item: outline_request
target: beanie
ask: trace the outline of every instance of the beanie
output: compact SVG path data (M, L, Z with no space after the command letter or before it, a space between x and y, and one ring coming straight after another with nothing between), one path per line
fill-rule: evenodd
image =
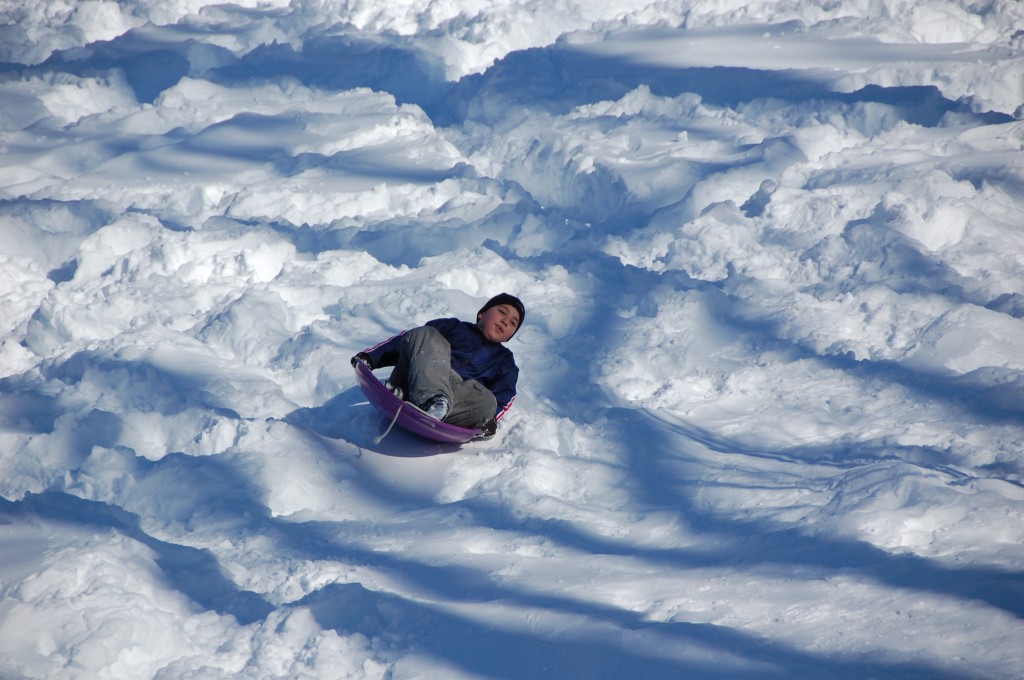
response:
M478 312L478 316L490 308L503 304L512 306L519 312L519 325L516 329L516 333L522 325L525 319L525 307L519 298L507 293L501 293L488 300Z

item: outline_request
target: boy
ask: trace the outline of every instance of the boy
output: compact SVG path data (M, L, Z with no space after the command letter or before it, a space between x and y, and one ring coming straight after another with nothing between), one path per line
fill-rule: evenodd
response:
M364 361L373 369L385 366L396 366L387 382L392 390L436 419L467 428L480 428L488 438L496 432L497 423L509 409L515 397L519 371L512 352L503 345L517 332L525 317L525 306L516 296L502 293L489 299L478 312L475 323L450 318L430 320L423 326L403 332L355 355L351 362Z

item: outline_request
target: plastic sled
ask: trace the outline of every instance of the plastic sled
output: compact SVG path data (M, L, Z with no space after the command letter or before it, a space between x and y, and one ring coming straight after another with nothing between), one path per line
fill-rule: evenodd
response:
M482 435L482 430L461 427L443 422L431 417L414 405L399 398L388 389L372 372L368 365L361 361L356 361L354 366L357 381L362 391L372 405L382 413L391 423L387 430L377 439L378 443L396 425L409 432L434 441L450 443L464 443Z

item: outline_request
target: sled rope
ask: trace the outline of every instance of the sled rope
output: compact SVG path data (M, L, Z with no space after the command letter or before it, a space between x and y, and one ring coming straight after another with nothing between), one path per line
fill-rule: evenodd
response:
M379 444L390 432L396 423L401 411L405 404L404 401L398 408L390 424L383 434L379 435L378 437L374 438L374 443Z

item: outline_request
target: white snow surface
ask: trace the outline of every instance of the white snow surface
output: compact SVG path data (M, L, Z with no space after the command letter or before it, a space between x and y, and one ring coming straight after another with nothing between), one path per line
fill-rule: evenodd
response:
M0 678L375 678L1022 679L1024 669L1024 4L1011 0L662 1L370 0L0 0ZM435 317L468 317L500 290L520 295L528 313L511 346L521 370L518 398L495 438L452 448L391 431L358 390L348 359L366 346Z

